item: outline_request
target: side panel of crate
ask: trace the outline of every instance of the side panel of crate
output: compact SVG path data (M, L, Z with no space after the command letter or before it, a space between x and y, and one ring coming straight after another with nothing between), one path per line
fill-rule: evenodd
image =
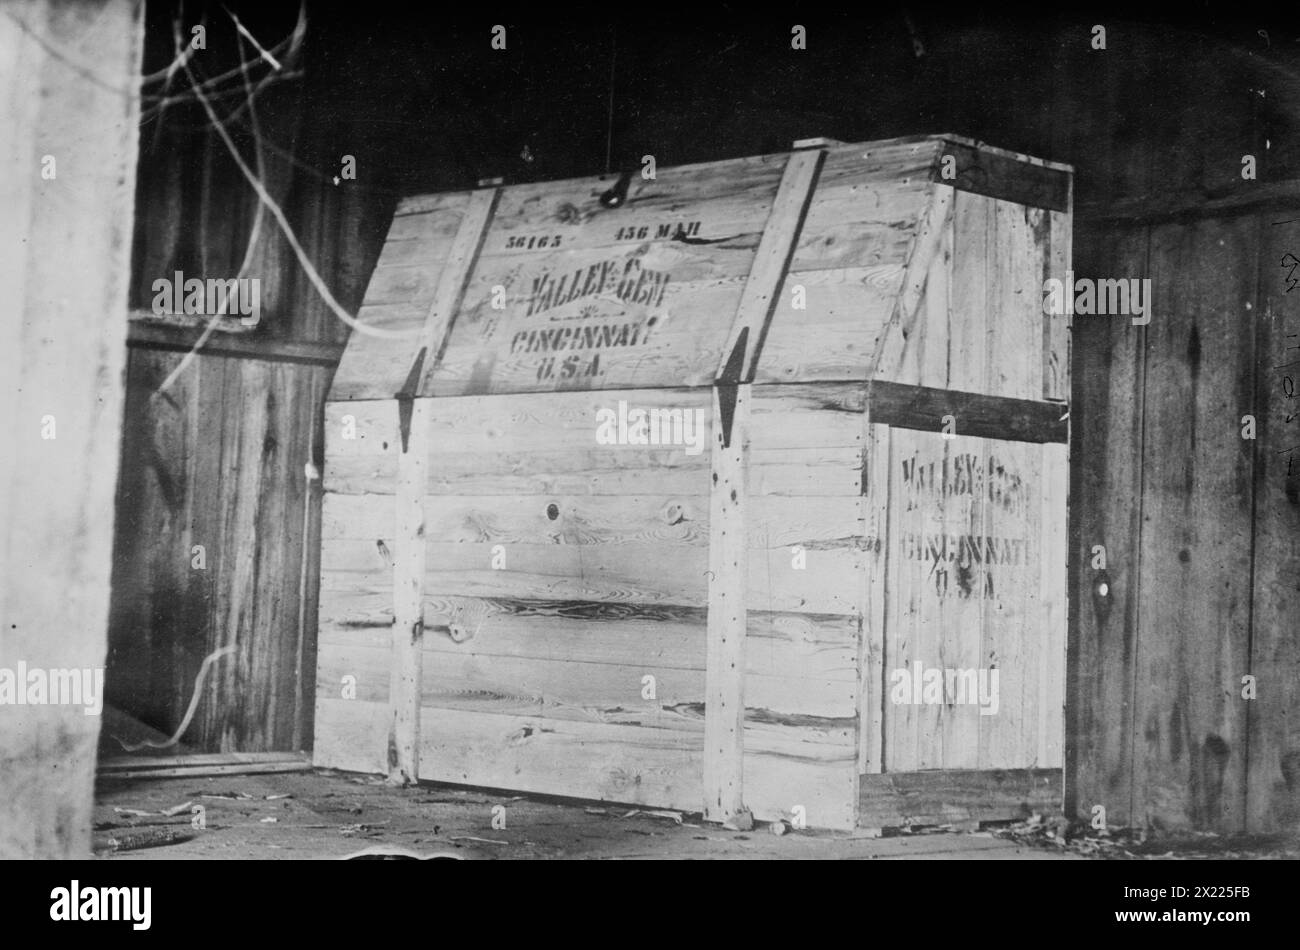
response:
M1027 443L895 428L890 435L887 602L884 630L884 770L1055 768L1060 766L1065 636L1065 500L1064 445Z

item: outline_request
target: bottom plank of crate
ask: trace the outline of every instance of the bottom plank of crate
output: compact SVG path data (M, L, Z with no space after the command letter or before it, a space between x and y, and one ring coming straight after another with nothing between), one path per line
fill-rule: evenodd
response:
M703 809L702 767L703 749L702 733L591 722L481 713L426 707L422 709L419 776L423 780L697 812ZM788 820L799 814L813 828L852 830L856 775L856 735L837 745L786 741L747 722L744 785L745 803L759 821ZM388 771L385 755L390 712L386 703L319 699L313 761L316 766L376 774Z
M858 826L869 828L901 827L911 825L961 824L1022 818L1034 813L1059 813L1063 805L1063 773L1061 769L1001 769L997 770L937 770L862 775L860 781Z

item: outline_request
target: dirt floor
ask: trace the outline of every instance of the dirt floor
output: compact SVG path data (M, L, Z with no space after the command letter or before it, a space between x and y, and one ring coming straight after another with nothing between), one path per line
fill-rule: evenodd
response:
M308 772L191 778L102 780L97 792L95 841L98 854L108 859L278 859L344 858L370 848L397 848L423 856L451 854L468 859L708 859L712 858L1001 859L1071 859L1076 854L995 837L993 832L914 834L885 837L859 837L843 833L792 830L779 837L762 824L747 832L734 832L700 822L698 816L635 814L626 806L581 803L424 784L408 789L391 788L380 778L319 770ZM113 851L113 842L136 842L151 838L172 842L132 851ZM205 829L194 829L193 806L202 806ZM493 828L494 809L502 805L505 828Z
M763 822L746 832L732 832L688 814L429 784L404 789L391 787L380 777L318 770L205 777L115 779L100 776L95 813L95 853L103 859L341 859L367 852L395 857L486 859L713 859L720 858L989 860L1300 858L1300 836L1225 836L1203 833L1155 835L1123 828L1099 833L1085 825L1035 817L1025 821L987 825L976 831L917 830L876 835L792 829L777 837ZM195 807L202 807L202 828L196 828Z

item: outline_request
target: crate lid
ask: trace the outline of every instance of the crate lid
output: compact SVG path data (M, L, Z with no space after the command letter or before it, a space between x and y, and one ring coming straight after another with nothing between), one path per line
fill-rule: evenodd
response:
M1070 203L1070 168L947 134L844 145L812 139L793 152L658 169L650 161L627 173L418 196L401 200L357 318L366 329L353 331L331 388L330 400L709 385L722 377L759 383L868 378L890 330L919 295L931 246L927 224L954 188L1064 212Z

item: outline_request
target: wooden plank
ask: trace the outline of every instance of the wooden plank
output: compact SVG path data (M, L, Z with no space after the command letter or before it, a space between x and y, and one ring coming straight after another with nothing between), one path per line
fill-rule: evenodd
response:
M525 660L572 656L575 662L625 666L648 663L667 669L706 669L706 612L704 608L583 602L518 601L434 595L427 599L425 650L445 654L512 657ZM808 678L840 683L852 683L856 677L855 656L858 640L855 616L774 613L748 611L746 670L752 676ZM390 646L391 605L386 610L377 596L368 598L376 608L355 609L357 597L326 598L322 608L320 641L323 648L384 648Z
M747 813L744 803L744 653L747 622L745 596L747 570L746 543L746 469L749 428L750 386L733 384L714 388L712 467L709 520L709 568L703 785L706 815L709 820L744 824Z
M870 158L864 158L861 146L847 153L835 149L828 153L790 265L790 273L854 267L902 266L926 200L928 185L923 164L929 163L929 154L906 158L891 168L893 175L881 175Z
M443 264L474 192L449 192L437 196L438 213L420 218L424 239L407 241L420 247L414 252L421 266L407 267L403 259L388 254L389 245L411 237L403 231L413 219L398 215L389 227L390 238L380 256L382 267L376 269L356 317L361 324L388 333L402 332L402 336L381 336L353 330L330 389L330 399L379 399L393 397L404 384L429 315L430 306L442 279Z
M986 484L991 488L984 501L986 537L995 539L1002 554L985 573L982 632L979 667L991 678L997 671L996 712L978 711L979 768L1015 768L1036 766L1041 719L1038 706L1041 651L1046 647L1049 631L1041 628L1041 541L1042 449L1032 444L989 441L984 447Z
M187 449L196 438L192 415L183 407L198 394L198 370L178 379L169 394L174 402L150 397L182 359L177 353L133 352L128 357L126 413L139 423L123 430L123 463L116 506L119 516L115 530L114 596L110 600L109 644L111 660L107 681L111 697L135 715L163 725L177 725L183 712L176 688L179 681L188 678L187 692L192 691L195 668L187 673L185 647L202 656L206 621L187 595L203 577L190 571L186 533L190 534L185 486L191 483L193 453ZM206 536L200 543L212 545Z
M120 755L98 759L97 772L99 776L130 771L145 772L156 769L171 769L189 774L186 770L216 766L236 767L246 765L291 764L310 767L308 757L298 753L266 752L257 753L241 752L156 756L142 755Z
M238 775L265 774L312 771L313 766L311 762L303 761L285 761L251 764L219 765L173 768L141 768L99 775L99 781L116 781L143 780L167 778L183 778L187 779L223 775Z
M910 689L902 703L895 693L895 672L909 672L915 659L925 664L925 659L915 655L917 648L912 639L916 629L915 617L918 601L927 578L921 558L915 556L915 540L909 540L905 548L904 538L913 539L917 532L909 516L903 485L903 464L911 466L919 435L905 430L890 432L890 469L887 496L888 513L884 587L888 612L884 620L882 704L882 772L916 770L919 739L918 707L911 702Z
M907 385L881 380L871 384L871 410L873 421L893 427L935 432L942 428L944 415L954 415L957 434L1025 442L1066 442L1068 435L1065 409L1058 403Z
M937 825L958 822L999 821L1025 818L1032 814L1059 814L1062 803L1062 774L1060 770L1039 768L998 770L941 770L865 776L861 780L858 826L875 828Z
M363 311L367 316L386 315L394 319L384 321L383 325L390 329L405 328L397 320L408 315L398 307L407 306L418 311L423 325L426 321L449 263L434 263L445 258L453 250L453 240L435 242L389 242L384 248L394 247L419 251L418 255L411 253L412 262L393 262L395 255L386 253L381 258L380 266L375 269L367 286ZM418 338L405 342L408 349L417 350Z
M438 279L437 288L429 308L410 372L419 376L414 392L418 395L428 395L431 376L449 339L453 321L465 294L470 277L474 272L486 237L487 229L501 192L499 188L477 190L472 193Z
M1106 387L1081 387L1071 404L1072 438L1071 455L1073 459L1106 458L1105 466L1081 466L1074 474L1077 494L1071 507L1071 560L1078 565L1073 592L1067 691L1067 806L1081 817L1090 818L1094 807L1104 806L1109 824L1121 826L1131 823L1134 726L1133 689L1138 640L1138 607L1140 600L1141 465L1145 392L1145 338L1150 328L1133 326L1129 320L1094 320L1077 321L1074 328L1076 370L1080 379L1107 379ZM1140 227L1114 235L1107 229L1087 229L1080 237L1079 275L1148 274L1148 234ZM1093 567L1104 554L1105 569Z
M698 814L702 809L701 781L704 748L702 734L613 724L427 709L422 723L424 779L682 810ZM855 806L848 794L853 787L855 753L852 745L802 744L787 731L746 724L746 801L758 820L790 819L794 805L802 806L812 827L847 830L853 827ZM368 772L381 772L385 708L381 704L341 700L323 701L321 715L326 727L313 757L317 766Z
M588 660L589 649L570 656L518 657L476 652L474 643L449 641L459 650L426 651L421 690L421 706L482 712L616 723L663 729L683 729L702 733L705 704L705 670L669 665L682 662L677 656L656 656L645 650L620 664ZM844 744L856 739L854 681L801 675L802 670L778 670L754 674L746 671L746 716L752 723L803 729L803 741ZM341 696L345 676L358 701L388 702L391 694L389 687L390 649L365 642L328 643L322 650L317 681L321 691Z
M775 296L776 306L754 381L758 383L784 383L827 380L862 380L890 317L903 275L901 263L879 266L807 271L787 274ZM796 291L801 291L806 309L795 309Z
M242 333L213 333L198 350L200 354L332 366L337 365L344 349L342 345L304 341L290 341L274 339ZM187 352L193 349L203 331L200 327L179 326L168 323L152 323L133 318L128 324L128 345L137 349L151 349Z
M425 589L443 596L671 604L703 607L707 601L707 550L700 546L633 541L603 546L595 553L583 544L432 542L426 545ZM853 613L858 607L854 591L863 558L850 536L843 546L805 547L796 553L791 546L758 547L762 539L750 539L746 585L746 603L757 609L802 613ZM392 537L369 539L333 539L325 544L321 586L328 591L380 592L391 583L392 570L388 552L396 550ZM856 496L839 506L847 520L858 517L859 502ZM790 566L796 557L806 566L796 570Z
M221 648L234 647L236 652L209 671L210 684L196 715L197 736L189 741L198 748L217 750L236 735L254 747L265 741L265 723L245 718L251 692L263 701L273 685L258 676L251 691L240 672L265 668L275 657L279 641L258 632L260 561L257 554L264 543L271 547L276 541L263 535L263 505L279 507L281 499L268 483L273 472L279 472L278 387L273 376L273 364L222 359L223 382L222 433L216 444L220 453L219 486L210 496L215 512L213 543L221 550L222 570L214 579L213 621L199 642L190 646L190 665ZM176 703L185 702L179 683L172 691Z
M951 297L952 253L954 236L951 216L943 228L939 245L930 263L922 302L925 330L913 351L917 365L913 381L927 387L946 388L949 374L952 301Z
M692 459L706 466L710 398L707 388L656 390L633 389L617 393L579 391L549 394L543 399L528 395L510 397L488 396L438 399L433 406L431 437L450 452L534 452L592 449L592 463L598 463L600 455L637 457L658 444L673 444L681 455L691 454L677 463L685 464ZM614 413L620 429L634 427L637 409L647 417L647 444L635 443L629 435L611 445L596 441L606 413ZM682 432L674 444L680 422Z
M394 616L390 697L391 721L389 737L389 782L402 785L415 784L419 775L419 757L420 691L424 628L423 608L425 571L425 529L424 490L430 450L427 400L409 400L409 427L401 441L396 488L394 523L396 529L392 581Z
M439 453L439 464L429 469L428 493L446 495L645 495L656 491L674 495L703 495L707 493L708 463L706 455L692 456L674 448L643 448L638 452L615 449L608 452L555 451L549 452ZM781 496L841 496L858 491L861 482L860 451L853 447L754 448L750 464L755 494ZM338 456L326 459L325 476L331 491L342 494L391 493L396 473L396 460L390 455L373 456Z
M933 173L934 180L951 184L956 189L1024 206L1063 212L1069 210L1071 175L1068 167L1012 155L1001 150L993 149L954 137L945 137ZM949 155L954 159L955 179L943 175L943 162Z
M883 769L884 739L884 705L887 700L886 675L884 666L888 591L886 585L889 544L889 510L890 432L888 427L871 421L868 414L864 419L866 434L863 451L864 541L863 600L859 654L860 773L880 773Z
M938 255L951 228L954 190L945 185L933 184L909 247L904 277L890 319L868 372L868 379L903 381L909 365L919 366L914 351L929 331L921 305L933 259ZM912 381L920 381L914 374Z
M953 263L950 296L952 307L950 322L950 359L948 389L982 393L987 391L989 364L987 340L990 320L995 318L989 306L989 275L987 263L994 199L959 191L954 197L953 222Z
M188 569L184 578L186 596L181 610L175 610L176 584L152 582L141 586L163 608L152 616L174 618L170 631L165 623L150 637L153 656L173 666L170 683L156 692L171 704L165 718L152 720L173 733L183 719L202 659L212 651L206 645L214 642L213 631L218 629L218 607L224 603L223 577L238 564L238 551L225 548L221 494L226 474L227 408L236 397L227 398L227 391L236 392L238 363L224 358L197 357L189 372L176 380L180 391L173 394L188 413L186 438L184 442L186 491L184 519L189 532L180 549L172 554L180 569ZM220 741L221 729L213 730L208 718L212 694L200 706L191 737L201 745ZM139 630L154 626L147 617L142 622L122 624L114 639L118 642L134 640ZM206 569L192 570L194 545L202 545L206 556ZM160 415L168 405L165 399L151 400ZM160 385L165 377L157 379L147 392ZM171 658L180 655L184 663ZM123 699L134 707L136 701Z
M703 497L656 495L644 496L457 496L425 495L427 536L430 541L456 543L521 543L603 545L639 542L707 546L710 519ZM853 524L845 525L845 514L856 514L857 497L805 497L773 496L754 500L752 515L746 522L752 545L768 550L800 544L809 548L854 546ZM327 539L375 540L390 537L392 496L327 494L323 502L323 536Z
M785 167L762 238L755 253L730 332L726 339L717 369L717 377L733 383L752 381L777 301L777 294L791 260L825 154L822 150L792 153ZM729 375L728 365L737 349L742 353L738 367Z
M304 520L299 581L298 648L295 666L295 702L297 706L297 717L292 749L310 749L313 739L315 697L313 672L316 666L316 647L320 576L322 499L323 483L321 476L324 442L321 407L329 385L327 370L317 370L312 377L297 431L309 431L307 458L304 463Z
M905 557L912 542L926 547L929 531L950 537L928 563L919 558L900 574L900 586L891 592L899 604L900 644L909 656L904 666L911 673L919 661L924 669L956 667L963 641L969 641L969 632L954 624L952 603L961 594L976 595L978 575L966 581L967 590L960 589L961 567L957 557L951 558L955 565L944 563L952 536L961 537L970 522L960 516L962 501L977 504L973 483L968 500L959 495L953 482L955 443L934 433L896 431L901 443L890 450L904 475L898 485L897 506L893 523L899 530ZM914 770L933 770L944 766L949 720L967 710L956 707L945 680L939 702L930 701L902 706L904 728L891 735L894 747L911 746L905 753ZM921 479L930 458L943 474L927 485Z
M1143 464L1140 637L1136 684L1136 725L1134 761L1134 821L1143 825L1231 832L1244 829L1246 709L1240 698L1240 678L1249 661L1252 443L1241 438L1241 417L1254 398L1252 334L1241 330L1254 289L1257 233L1252 222L1211 220L1188 227L1178 224L1157 226L1151 235L1153 316L1147 335L1146 419Z
M1039 742L1036 760L1041 768L1063 768L1065 685L1068 596L1067 562L1069 555L1068 525L1069 465L1067 446L1046 445L1042 447L1040 540L1039 625L1043 640L1038 671Z
M706 204L715 207L725 221L771 205L785 162L785 155L768 155L659 168L654 181L632 176L628 183L626 200L618 207L606 207L599 198L614 185L618 176L592 176L556 182L534 182L515 185L506 190L485 253L493 255L511 250L509 237L533 232L551 235L559 228L563 237L560 247L581 246L583 242L631 240L679 241L683 235L675 226L693 219L682 211ZM615 236L631 224L637 232L624 238ZM700 236L709 239L721 235L700 231Z
M1251 651L1249 673L1258 679L1256 699L1248 701L1249 753L1247 780L1247 831L1258 832L1293 829L1300 825L1300 751L1300 645L1293 633L1300 613L1300 593L1294 580L1300 576L1300 427L1300 296L1292 292L1286 255L1300 250L1300 229L1295 222L1277 223L1266 213L1257 222L1261 234L1260 285L1255 311L1259 441L1254 453L1255 491ZM1241 675L1229 686L1241 696Z
M964 565L956 558L957 596L945 598L944 618L947 623L942 642L942 667L976 671L977 680L988 667L982 649L985 640L986 606L998 594L1005 596L1005 570L1000 578L992 568L984 568L983 573L973 564L974 552L970 552L968 564ZM963 458L974 468L975 492L967 499L958 494L945 506L946 530L979 538L1001 537L1001 533L993 529L989 488L995 467L994 456L1003 447L1003 443L971 438L963 433L949 443L948 459ZM944 697L947 704L941 711L941 767L949 769L977 769L985 764L981 758L980 731L984 720L983 709L955 705L957 682L951 691L945 681ZM999 702L1002 678L1025 672L1008 668L999 659ZM971 571L972 576L962 585L962 569ZM1032 765L1032 761L1022 761L1016 765ZM992 623L1002 621L995 615ZM953 478L953 489L959 487ZM964 688L969 692L969 680Z
M1067 401L1070 396L1070 372L1071 316L1067 314L1051 314L1043 312L1043 380L1042 399ZM1063 285L1072 269L1072 237L1071 216L1067 213L1050 212L1048 220L1047 248L1043 256L1043 287L1049 279L1061 280Z
M990 324L987 339L989 350L989 375L986 392L993 395L1039 400L1043 390L1042 342L1045 319L1043 311L1042 258L1043 250L1036 238L1048 225L1042 210L999 200L994 202L991 239L988 247Z

